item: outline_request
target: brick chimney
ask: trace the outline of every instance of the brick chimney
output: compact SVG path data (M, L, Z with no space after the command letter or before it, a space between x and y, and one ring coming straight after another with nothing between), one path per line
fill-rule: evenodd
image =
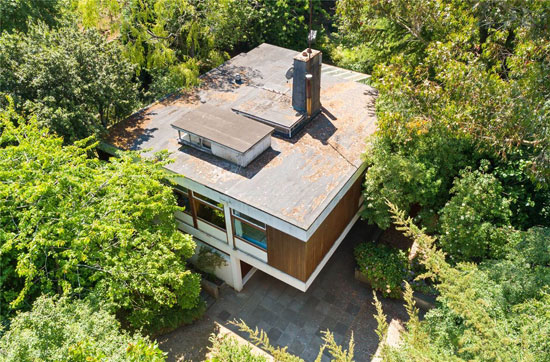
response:
M292 103L293 108L298 112L307 113L308 117L312 117L318 114L321 110L320 93L322 54L320 51L311 49L311 54L307 49L294 57L293 72Z

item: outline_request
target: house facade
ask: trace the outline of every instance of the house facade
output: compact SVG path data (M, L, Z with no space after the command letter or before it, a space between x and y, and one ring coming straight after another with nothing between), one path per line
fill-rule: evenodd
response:
M322 64L322 54L316 50L300 52L263 44L249 52L241 54L202 76L199 87L156 102L113 127L102 145L104 151L114 154L117 149L131 149L149 153L162 150L169 150L174 161L165 168L173 175L176 183L174 190L178 203L186 211L175 213L180 231L193 235L198 245L214 249L227 260L226 266L217 269L216 274L234 288L239 291L254 272L260 270L302 291L306 291L358 218L362 202L361 185L366 166L362 157L368 137L375 129L374 102L376 92L364 83L365 75Z

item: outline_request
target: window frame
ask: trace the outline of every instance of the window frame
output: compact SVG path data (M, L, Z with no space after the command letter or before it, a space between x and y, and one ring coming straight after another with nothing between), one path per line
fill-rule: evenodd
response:
M206 223L226 233L227 233L227 226L225 222L225 212L224 208L213 204L196 196L199 195L202 197L207 198L210 200L215 201L203 195L196 193L193 190L191 194L192 196L192 200L193 206L195 210L194 215L196 219ZM199 210L198 206L195 206L195 202L202 204L206 206L222 212L224 216L224 228L221 227L199 216Z
M248 220L234 214L235 210L231 209L231 217L233 236L239 240L260 250L263 252L267 252L268 248L267 226L264 222L265 227L263 228L255 224ZM241 237L236 233L235 220L237 220L242 223L244 223L249 226L260 231L264 232L266 236L265 243L265 248L262 247L252 242Z
M185 210L181 211L189 215L193 216L193 203L189 188L188 190L186 187L184 192L184 187L179 186L181 187L172 187L174 193L178 193L186 197L189 201L189 208L185 208Z
M249 224L257 229L265 231L267 231L266 226L266 224L249 216L234 209L231 209L231 213L233 217L240 220L245 222L245 223ZM235 212L239 213L240 214L245 215L251 219L256 220L257 222L262 224L264 226L259 225L252 221L242 216L236 215L235 216Z

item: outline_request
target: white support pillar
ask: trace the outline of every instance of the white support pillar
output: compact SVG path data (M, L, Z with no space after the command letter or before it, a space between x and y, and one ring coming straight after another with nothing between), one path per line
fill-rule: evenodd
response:
M227 240L230 251L230 264L233 282L233 288L237 291L241 291L243 287L243 282L242 277L240 260L236 256L236 250L234 249L233 236L233 227L231 217L231 211L230 207L226 204L224 204L224 210L226 227L227 235Z
M241 271L241 267L240 260L232 253L230 256L230 262L233 281L234 284L233 287L237 292L241 291L243 287L243 283Z
M234 248L233 239L233 227L231 219L231 211L230 207L226 204L224 204L224 211L226 230L227 238L227 242L230 247L230 248Z

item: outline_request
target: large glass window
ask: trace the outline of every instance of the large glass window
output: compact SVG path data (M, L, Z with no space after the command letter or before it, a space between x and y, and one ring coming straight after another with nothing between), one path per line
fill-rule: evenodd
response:
M217 202L211 199L197 193L193 193L195 204L197 217L218 227L224 230L226 229L225 224L225 217L223 209L223 204Z
M267 250L267 239L266 228L265 224L247 215L241 213L237 211L233 210L233 219L235 235L241 239L250 243L264 250Z

